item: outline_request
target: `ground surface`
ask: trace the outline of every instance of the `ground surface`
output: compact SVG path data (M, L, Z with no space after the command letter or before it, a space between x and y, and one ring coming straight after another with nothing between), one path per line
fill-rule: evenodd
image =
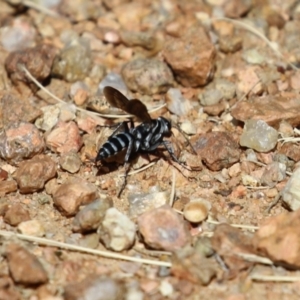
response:
M296 1L222 1L135 1L117 0L28 2L0 1L0 179L0 299L224 299L233 300L256 299L298 299L300 277L299 196L297 166L300 159L296 128L300 125L300 77L297 67L300 62L299 34L300 8ZM164 149L132 157L130 171L136 171L152 162L149 168L129 175L121 198L116 197L123 181L122 153L97 167L94 162L98 150L114 130L103 126L119 122L118 115L123 113L107 104L102 92L105 85L114 86L130 99L137 98L147 105L153 119L163 116L169 119L189 137L190 145L175 127L169 140L182 164L172 161ZM55 99L33 83L34 78L65 104ZM66 244L95 250L93 255L82 249L66 249ZM50 241L62 242L51 246ZM97 250L110 251L101 254Z

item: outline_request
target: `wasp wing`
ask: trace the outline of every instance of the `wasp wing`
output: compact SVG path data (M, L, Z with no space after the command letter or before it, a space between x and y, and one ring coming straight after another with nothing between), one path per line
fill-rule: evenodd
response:
M151 118L147 110L147 107L140 100L136 99L130 100L126 97L120 92L114 88L109 86L106 86L103 90L105 96L107 100L110 104L111 105L122 110L139 118L141 121L146 122L150 122Z

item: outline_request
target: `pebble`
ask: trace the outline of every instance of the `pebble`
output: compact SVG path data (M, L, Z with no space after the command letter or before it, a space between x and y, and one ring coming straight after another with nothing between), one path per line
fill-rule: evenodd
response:
M71 42L67 43L64 49L62 49L59 55L57 55L53 63L52 74L54 76L61 77L68 82L74 82L85 79L88 76L92 66L92 61L90 48L88 43L85 39L81 38L74 38Z
M183 97L182 93L181 92L178 88L170 88L166 94L166 97L167 107L170 112L176 115L181 116L187 114L191 109L191 105L189 101Z
M59 118L61 110L61 105L59 104L55 104L57 105L50 105L42 107L41 109L43 113L43 115L37 119L36 118L35 125L36 127L42 130L47 131L51 130L54 126L56 126L59 120Z
M28 286L44 284L48 281L48 276L45 270L40 262L37 257L21 246L14 243L10 243L6 248L6 255L8 263L9 270L14 282Z
M254 253L254 246L252 240L250 236L245 234L239 229L231 226L225 223L217 225L215 229L214 234L211 240L211 245L213 249L217 254L221 256L224 262L228 267L231 273L237 272L245 269L251 266L251 263L247 261L232 255L234 253Z
M11 26L2 26L1 39L1 43L4 49L9 52L22 50L33 46L35 41L36 35L36 31L34 27L29 23L22 18L15 18Z
M125 82L129 89L133 91L138 91L139 93L151 95L153 94L166 92L169 88L173 86L173 76L172 72L166 63L156 59L139 58L126 63L122 69L122 75Z
M288 267L295 269L300 267L300 240L298 230L300 223L300 210L296 208L297 211L280 214L274 217L268 218L266 222L260 226L253 239L253 243L260 254L269 258L278 264L282 264L284 267Z
M186 120L181 123L180 127L182 131L189 135L195 135L197 133L197 129L195 125L191 122L188 120Z
M273 187L279 182L283 181L286 177L286 166L284 163L276 162L276 161L266 166L262 176L260 180L263 185L266 185L272 188Z
M247 63L252 64L257 64L259 65L265 62L266 58L261 54L257 48L250 48L252 49L247 49L243 51L242 57Z
M96 230L99 226L103 219L107 210L113 206L113 201L108 197L104 198L100 198L95 200L89 204L87 205L81 210L77 213L73 221L72 228L73 232L87 232L92 230Z
M192 223L199 223L205 220L208 216L209 210L211 209L211 205L207 200L203 199L194 199L196 200L192 200L184 206L183 213L184 216L186 220Z
M61 154L67 153L73 151L78 152L82 145L82 139L80 135L79 129L75 122L72 121L67 123L63 122L58 123L56 127L46 136L46 144L49 149L54 152L63 153Z
M70 90L70 96L74 101L74 102L77 106L81 106L87 101L89 94L89 87L82 81L77 81L71 85Z
M300 168L297 168L287 182L282 192L282 200L283 202L290 210L295 211L299 209L300 207L300 189L299 185L300 175Z
M166 40L164 49L163 50L163 55L166 61L170 66L175 75L177 81L181 83L183 86L194 87L205 85L211 78L214 72L214 68L216 52L214 45L211 42L205 29L198 24L196 25L186 26L186 28L180 30L180 37L171 37Z
M116 89L125 95L129 94L128 93L128 90L126 85L121 75L117 73L113 72L111 72L107 74L99 84L97 92L97 94L103 94L103 90L105 86L110 86Z
M23 207L21 204L15 204L10 207L9 207L5 213L4 217L4 221L8 224L12 226L16 226L22 222L30 220L30 215L28 210L24 208Z
M26 159L30 158L37 154L41 153L45 149L45 144L42 135L37 128L33 125L29 123L23 122L19 122L17 123L11 124L3 129L0 133L0 157L5 160L15 164L16 163Z
M123 43L128 47L130 47L139 46L149 50L156 48L159 41L155 35L152 31L131 31L123 30L121 31L120 32L120 36Z
M169 297L174 293L174 289L171 283L167 280L162 280L159 287L159 290L162 295L163 296L165 297Z
M24 65L31 74L36 80L41 81L45 80L50 75L53 62L57 51L56 48L51 45L46 44L42 44L35 47L13 52L9 54L5 61L5 67L8 74L12 81L16 83L20 81L28 83L36 90L35 84L26 76L25 72L20 69L19 65Z
M278 138L278 132L272 127L268 125L265 121L261 120L247 120L245 123L243 132L240 138L240 146L247 147L253 149L259 152L267 152L271 150L276 146Z
M81 160L79 155L78 154L78 153L72 151L72 152L63 153L60 157L59 162L60 167L64 170L69 172L69 173L73 174L78 172L81 166Z
M251 93L257 95L257 94L261 94L263 90L263 86L257 73L259 73L260 70L258 66L248 66L244 68L241 68L238 72L237 86L237 91L238 97L243 96L251 91Z
M53 201L56 206L61 213L66 216L71 216L75 215L78 211L80 206L88 204L97 199L98 195L96 186L81 179L75 179L70 182L64 183L57 188L54 192L53 197Z
M222 52L227 53L233 53L238 51L242 49L243 44L243 40L239 33L231 35L221 35L219 38L219 47Z
M18 188L17 183L15 180L7 180L3 181L0 181L0 195L3 196L3 195L11 193L17 191Z
M155 208L157 208L169 202L169 193L164 191L162 192L158 190L152 191L152 189L149 193L145 193L131 194L128 196L129 208L129 215L132 219L133 218Z
M69 284L65 286L63 295L65 300L77 300L81 299L92 300L115 300L124 299L125 289L124 285L120 282L111 278L107 278L103 276L90 275L86 277L83 281Z
M154 249L159 249L167 251L173 251L182 247L186 245L190 242L191 237L189 232L183 219L168 205L164 205L160 207L146 212L138 217L138 228L144 239L145 243L149 246Z
M229 134L225 132L212 132L205 134L201 135L197 135L191 138L191 142L193 146L197 153L210 170L216 171L220 171L224 168L228 168L239 160L241 151L239 148L239 146Z
M131 248L135 241L136 229L135 223L132 222L127 216L116 209L116 208L112 207L112 208L107 209L103 220L98 230L99 235L101 240L104 244L106 248L115 251L122 251Z
M20 300L21 298L21 296L17 290L10 276L6 275L2 275L0 279L0 281L1 295L3 299L16 300Z
M300 147L298 144L294 143L285 143L280 147L279 152L284 154L288 157L292 159L292 160L296 162L300 161Z
M18 184L19 190L22 193L32 193L43 189L46 182L50 179L55 177L56 173L56 164L49 156L41 154L36 156L29 160L21 162L17 170L14 174L14 177Z
M5 93L1 99L1 104L0 108L1 120L0 127L6 127L13 123L17 123L21 121L31 123L35 120L42 114L42 110L41 110L34 106L26 99L21 99L10 93Z
M17 228L18 232L19 232L22 234L39 237L43 237L45 234L45 229L43 225L40 221L34 219L32 220L24 221L18 224Z
M80 239L79 238L78 244L79 246L88 248L95 249L98 247L99 243L99 235L96 233L93 233L85 235Z
M217 89L213 89L212 88L205 90L204 93L200 93L198 97L200 101L201 105L206 106L213 105L219 103L220 101L223 97L223 95L221 91Z
M248 174L244 174L244 172L241 177L242 181L242 184L245 186L257 187L260 183L260 180L257 178Z
M247 14L247 13L252 7L252 2L247 0L230 0L228 1L224 1L223 7L225 15L228 18L232 18L234 19L239 18Z
M235 96L236 92L236 85L228 80L220 78L217 78L215 84L215 88L218 90L222 93L222 97L227 100L230 100Z
M286 97L278 95L276 96L272 96L254 97L251 102L245 101L240 102L232 109L231 113L234 118L240 121L246 122L244 121L251 119L258 120L262 120L266 122L271 126L273 126L277 128L282 121L287 121L291 126L296 127L300 125L300 115L297 113L300 109L300 98L298 94L293 93L286 96Z

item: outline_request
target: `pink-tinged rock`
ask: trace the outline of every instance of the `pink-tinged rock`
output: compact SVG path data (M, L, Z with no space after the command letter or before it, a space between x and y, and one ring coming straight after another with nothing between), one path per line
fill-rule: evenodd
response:
M4 221L8 224L12 226L16 226L22 222L30 220L30 215L27 209L26 209L20 204L15 204L10 207L9 207L5 213L4 217Z
M80 206L90 203L95 200L98 196L97 187L94 185L83 180L78 179L71 182L62 184L61 186L56 189L53 195L53 200L56 207L60 210L63 215L70 216L75 215L78 211Z
M298 94L290 93L283 96L278 95L276 96L272 96L256 97L251 99L251 101L246 101L240 102L235 106L231 112L232 116L236 119L244 122L250 119L257 120L261 120L265 121L269 125L275 127L279 126L279 123L284 120L286 121L294 127L300 126L300 114L298 113L300 110L300 98Z
M21 193L32 193L40 190L44 188L45 183L56 175L56 164L49 156L45 155L38 155L30 160L24 161L20 163L19 167L15 173L14 176L17 182Z
M238 75L237 86L237 91L241 94L243 95L249 93L250 90L253 94L259 94L262 90L262 84L259 82L260 80L257 73L260 69L259 67L255 66L247 66L239 71L237 75Z
M298 144L294 143L286 143L282 145L279 150L279 153L285 154L286 156L290 158L296 162L300 161L300 147Z
M15 300L20 300L21 298L21 297L14 285L13 281L12 280L9 276L5 275L2 275L0 278L0 299L6 300L4 299Z
M1 97L0 104L0 128L7 126L11 123L15 123L21 121L27 122L31 123L42 114L41 110L29 103L28 99L20 99L12 94L6 92L2 98Z
M208 168L214 171L220 170L224 168L228 168L239 160L241 151L240 152L239 146L228 133L224 132L211 132L203 135L196 136L191 139L191 142L198 155L199 155Z
M253 242L257 249L261 254L266 256L276 263L280 263L289 266L293 268L300 268L300 238L299 234L300 218L300 211L299 209L293 212L284 213L274 217L269 218L264 225L262 225L255 235Z
M46 283L48 280L48 276L42 265L35 255L34 255L24 248L14 243L10 243L6 248L6 255L8 262L9 269L13 279L17 283L28 285L36 285Z
M244 0L225 0L223 6L224 12L226 17L231 18L239 18L245 15L252 7L252 1Z
M95 276L91 275L91 276L86 277L83 281L69 284L65 287L64 292L64 300L75 300L84 299L89 300L87 299L94 300L115 300L124 299L125 292L125 288L123 284L119 281L108 278L101 276Z
M62 153L66 153L72 151L78 152L82 145L82 139L79 133L78 125L74 124L76 123L72 121L67 123L61 122L52 130L46 138L46 143L47 147L51 149L52 151Z
M45 149L45 144L42 135L35 126L29 123L19 122L10 125L0 132L0 157L5 160L14 163L16 163L26 158L30 158L37 154L41 153Z
M189 243L191 238L190 234L184 221L182 217L175 212L169 205L164 205L160 207L147 212L139 216L138 221L138 228L144 239L146 244L151 247L155 249L160 249L168 251L173 251L182 247Z
M5 67L10 77L13 82L21 81L29 83L34 85L30 79L26 75L24 71L20 69L20 65L24 65L34 78L38 80L38 81L42 81L47 78L50 74L53 62L57 51L56 48L51 45L46 44L42 44L35 47L17 51L9 54L5 61Z
M166 40L165 47L163 50L163 56L173 71L177 80L183 85L189 87L195 87L204 85L211 79L214 72L214 67L216 52L214 45L211 42L205 29L198 25L191 25L193 26L188 26L181 32L180 37L170 37Z
M0 181L0 196L11 193L17 191L18 187L16 181L14 180L7 180L3 181Z

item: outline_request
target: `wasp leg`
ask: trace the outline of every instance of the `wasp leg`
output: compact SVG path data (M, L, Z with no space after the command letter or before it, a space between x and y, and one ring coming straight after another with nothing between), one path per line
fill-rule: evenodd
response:
M181 163L175 155L174 150L172 145L169 141L163 140L161 144L165 147L172 159L172 160L176 162L186 169L191 171L191 169L182 162Z
M130 139L128 147L126 153L124 161L125 170L124 175L124 179L120 190L118 194L118 198L119 198L126 185L127 181L127 176L129 169L130 166L129 159L133 149L133 146L134 144L132 139Z

